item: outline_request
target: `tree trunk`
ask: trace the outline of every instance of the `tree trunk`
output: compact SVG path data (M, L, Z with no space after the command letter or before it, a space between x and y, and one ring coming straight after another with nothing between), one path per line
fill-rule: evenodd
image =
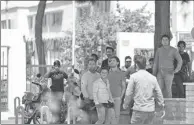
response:
M42 26L44 14L46 5L46 0L42 1L40 1L38 5L38 8L36 16L35 29L35 40L36 46L38 57L39 66L40 65L46 65L45 56L44 44L42 40ZM46 72L46 67L39 67L39 72L42 74L40 75L44 75Z
M155 27L154 44L154 53L156 52L157 48L161 47L161 36L165 34L170 36L172 40L172 35L170 29L170 1L155 1Z

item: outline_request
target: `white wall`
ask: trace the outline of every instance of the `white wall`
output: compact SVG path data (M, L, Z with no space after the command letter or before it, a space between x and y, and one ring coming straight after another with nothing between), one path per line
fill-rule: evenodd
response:
M154 49L154 33L130 33L121 32L117 33L117 56L120 58L121 64L122 67L124 64L124 60L125 56L131 56L133 60L134 54L134 49L137 48L141 48ZM174 36L173 39L171 41L171 46L176 47L176 39Z
M23 40L23 36L19 30L1 30L1 37L2 35L1 41L1 45L4 46L10 46L9 55L9 64L8 62L9 69L8 73L9 71L8 77L9 75L8 84L8 107L9 111L8 112L4 112L1 114L2 120L6 120L9 117L13 117L14 115L14 98L18 96L19 96L21 99L26 89L26 59L25 44Z

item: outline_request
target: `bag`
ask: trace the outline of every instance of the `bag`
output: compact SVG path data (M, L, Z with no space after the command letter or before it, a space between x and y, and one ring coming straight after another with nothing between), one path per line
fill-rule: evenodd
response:
M106 108L113 108L114 107L114 103L108 101L108 103L102 103L102 105Z

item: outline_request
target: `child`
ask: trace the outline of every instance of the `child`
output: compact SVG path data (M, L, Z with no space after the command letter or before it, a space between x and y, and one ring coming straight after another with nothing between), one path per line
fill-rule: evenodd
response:
M115 124L116 122L115 116L115 112L113 108L114 107L114 103L111 92L110 93L110 88L109 81L107 77L109 72L108 68L104 68L104 66L101 70L100 75L101 73L101 78L97 79L93 84L93 96L97 111L98 117L98 122L97 120L96 124L101 124L105 123L106 124L111 124L109 123Z

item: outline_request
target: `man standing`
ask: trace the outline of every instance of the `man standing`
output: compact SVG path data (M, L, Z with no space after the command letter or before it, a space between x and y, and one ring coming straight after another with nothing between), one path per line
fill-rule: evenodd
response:
M94 81L95 81L100 78L100 74L96 72L96 62L95 60L90 58L88 62L88 71L84 73L81 79L81 91L83 95L84 98L86 99L93 100L93 85Z
M135 73L131 75L130 80L127 87L124 104L123 103L123 107L125 110L133 99L134 99L133 113L132 116L131 123L134 124L152 124L153 118L154 118L155 104L155 98L156 98L158 106L161 109L165 108L164 107L164 101L162 93L158 84L157 81L156 77L149 73L145 70L146 66L146 58L142 57L138 57L138 58L136 61L138 71Z
M125 72L126 72L129 67L131 67L132 60L130 56L126 56L125 59L125 66L124 66L120 69Z
M108 58L102 61L102 63L101 67L109 67L110 69L109 65L110 57L112 57L114 53L114 49L111 47L106 47L106 54Z
M183 63L181 69L178 73L175 73L174 80L174 81L176 85L177 98L184 98L184 91L185 91L183 86L183 82L189 80L189 76L191 76L191 65L189 56L187 52L184 52L186 45L187 44L183 41L179 41L177 46L179 50L179 52L183 61ZM175 64L176 66L176 63Z
M152 74L153 72L154 59L155 58L150 58L149 60L150 68L149 68L145 70Z
M119 69L120 61L118 57L114 56L110 58L110 71L108 77L108 78L110 85L110 90L114 101L115 107L114 105L116 120L117 125L119 123L120 113L120 109L121 101L124 95L126 89L125 74Z
M180 70L182 65L182 61L181 57L179 53L176 49L176 48L170 46L170 37L167 35L163 35L161 39L162 39L162 47L158 48L157 52L156 52L153 69L153 75L157 76L157 79L161 89L164 97L167 98L172 98L172 84L174 76L174 73L176 73ZM174 60L177 60L177 66L174 71Z
M51 98L52 102L50 106L51 110L54 120L56 123L60 123L60 107L62 100L62 99L64 92L64 79L67 79L68 77L68 76L65 72L60 69L61 65L59 60L56 60L54 63L54 65L52 69L46 74L45 73L45 78L51 78L52 82L52 83L50 87L51 91Z

